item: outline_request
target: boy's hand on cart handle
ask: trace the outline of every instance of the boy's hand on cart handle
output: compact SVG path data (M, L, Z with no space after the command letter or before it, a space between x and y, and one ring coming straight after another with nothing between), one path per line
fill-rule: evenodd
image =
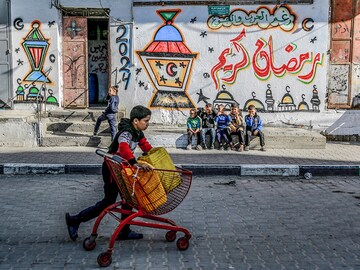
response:
M136 164L136 166L137 166L141 169L148 172L152 170L152 167L147 164L142 164L144 163L138 164L140 163Z

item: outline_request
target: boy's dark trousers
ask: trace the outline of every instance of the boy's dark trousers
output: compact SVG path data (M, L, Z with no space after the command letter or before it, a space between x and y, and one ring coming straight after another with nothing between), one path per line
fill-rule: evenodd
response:
M222 140L223 137L224 139L226 144L229 144L229 138L227 133L227 129L225 128L221 129L221 128L217 129L216 130L216 134L219 145L221 146L223 145Z
M258 136L260 139L260 145L263 146L265 145L264 136L262 132L263 131L257 130L258 131L257 135L254 135L254 130L247 129L246 131L245 140L245 145L248 146L250 145L250 140L251 136Z
M111 130L111 134L112 140L114 139L117 132L116 125L116 114L107 114L103 113L103 114L99 116L96 122L94 130L94 133L97 133L100 127L101 122L105 121L106 119L108 122Z
M201 133L200 131L201 137L201 141L204 146L208 145L206 143L206 134L210 133L210 147L213 146L214 146L216 135L216 133L215 128L202 128Z
M97 217L101 214L102 211L112 204L116 202L117 197L119 193L119 190L115 180L112 179L111 173L106 163L103 161L102 168L102 173L104 184L104 198L100 201L94 205L87 208L81 211L80 213L73 217L73 220L79 224L82 222L85 222ZM132 207L126 204L122 205L122 209L132 210ZM127 225L123 228L123 232L125 233L130 231L129 225ZM122 213L121 219L125 219L128 215L123 215Z
M244 134L243 130L238 129L237 131L233 132L228 129L227 128L228 134L227 132L228 138L230 143L232 143L232 135L238 135L238 139L239 145L243 145L245 143Z
M200 132L199 132L195 134L193 133L192 133L189 129L187 133L188 135L188 145L191 145L192 143L192 137L195 136L196 136L197 140L197 145L200 145L201 140L201 136Z

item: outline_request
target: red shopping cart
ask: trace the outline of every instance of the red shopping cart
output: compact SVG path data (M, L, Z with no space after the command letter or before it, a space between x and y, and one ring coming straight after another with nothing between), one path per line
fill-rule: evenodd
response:
M103 157L105 162L109 166L112 176L116 183L120 191L122 200L113 204L108 207L99 215L94 224L91 235L83 240L83 245L84 249L90 251L96 247L97 230L101 222L107 214L117 220L119 224L112 234L107 250L99 255L97 259L98 264L103 267L109 266L112 261L112 254L116 239L122 229L126 224L167 230L165 237L168 242L172 242L176 240L176 233L181 232L185 234L177 240L177 248L180 250L186 250L189 246L190 232L183 227L179 226L173 221L159 216L169 212L176 208L183 200L186 196L190 188L192 180L192 172L176 167L176 170L172 170L154 169L150 172L140 171L138 167L132 167L123 159L119 156L109 154L101 150L96 150L97 154ZM133 207L132 211L120 208L123 204L127 204ZM128 215L129 216L121 221L120 214Z

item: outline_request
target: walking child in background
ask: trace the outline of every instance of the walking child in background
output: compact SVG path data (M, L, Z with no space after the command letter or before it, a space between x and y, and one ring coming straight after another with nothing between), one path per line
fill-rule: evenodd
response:
M259 115L257 114L256 109L254 105L250 105L248 108L248 113L245 117L246 126L245 151L249 151L250 140L251 136L258 136L260 139L261 151L265 151L265 147L264 149L265 144L264 139L264 135L262 132L262 121Z
M117 85L115 86L111 86L108 90L108 94L107 98L108 100L108 104L104 112L98 118L96 122L93 135L96 136L99 130L101 123L102 122L106 120L108 121L111 131L111 136L112 140L114 139L117 131L116 128L116 113L118 112L119 98L117 94L118 94L118 87Z
M201 120L201 140L202 146L205 150L206 149L208 148L206 142L206 135L210 133L210 144L209 149L214 149L215 137L216 137L215 126L215 118L217 114L215 110L213 110L212 104L208 103L204 108L199 110L198 114Z
M241 111L240 112L237 104L232 104L231 109L231 111L229 115L231 117L231 121L227 129L228 133L229 142L232 150L235 150L234 145L232 139L232 135L237 135L238 137L239 147L238 145L237 151L242 152L244 149L245 140L244 139L244 125L242 116Z
M191 109L190 112L190 117L188 117L187 122L187 131L188 139L187 150L191 150L192 148L192 138L196 136L197 142L196 150L200 150L202 149L200 143L201 143L200 134L200 127L201 121L199 117L198 118L197 113L195 109Z
M231 120L230 116L225 113L225 109L223 105L220 105L218 109L218 114L215 119L216 125L217 125L216 132L217 140L219 144L219 150L230 150L229 140L228 137L227 132L227 128ZM225 142L225 146L224 148L223 139Z
M133 108L130 113L130 119L123 118L119 125L119 130L109 148L109 153L118 155L127 160L130 165L135 165L141 169L147 171L151 171L151 167L149 165L141 163L138 164L133 152L138 145L143 152L151 151L152 147L146 139L143 131L148 128L151 115L151 111L144 106L138 105ZM112 178L110 170L104 160L102 167L102 174L104 185L104 198L94 205L83 210L76 215L71 215L67 212L65 216L69 235L74 242L78 236L78 229L80 224L95 218L101 214L104 209L116 202L119 191L116 181ZM130 226L128 224L123 227L116 240L139 239L143 238L143 235L130 230ZM131 206L125 203L121 208L128 210L132 210ZM122 214L120 219L124 220L128 215Z

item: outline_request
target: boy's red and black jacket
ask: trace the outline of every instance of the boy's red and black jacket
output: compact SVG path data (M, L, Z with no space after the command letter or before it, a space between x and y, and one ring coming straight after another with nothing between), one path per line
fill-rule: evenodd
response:
M114 154L118 154L124 159L128 161L130 165L134 165L137 162L133 152L138 145L142 151L147 152L153 148L146 139L144 133L134 128L134 127L130 121L130 119L124 118L119 122L118 129L119 130L109 148L109 153Z

